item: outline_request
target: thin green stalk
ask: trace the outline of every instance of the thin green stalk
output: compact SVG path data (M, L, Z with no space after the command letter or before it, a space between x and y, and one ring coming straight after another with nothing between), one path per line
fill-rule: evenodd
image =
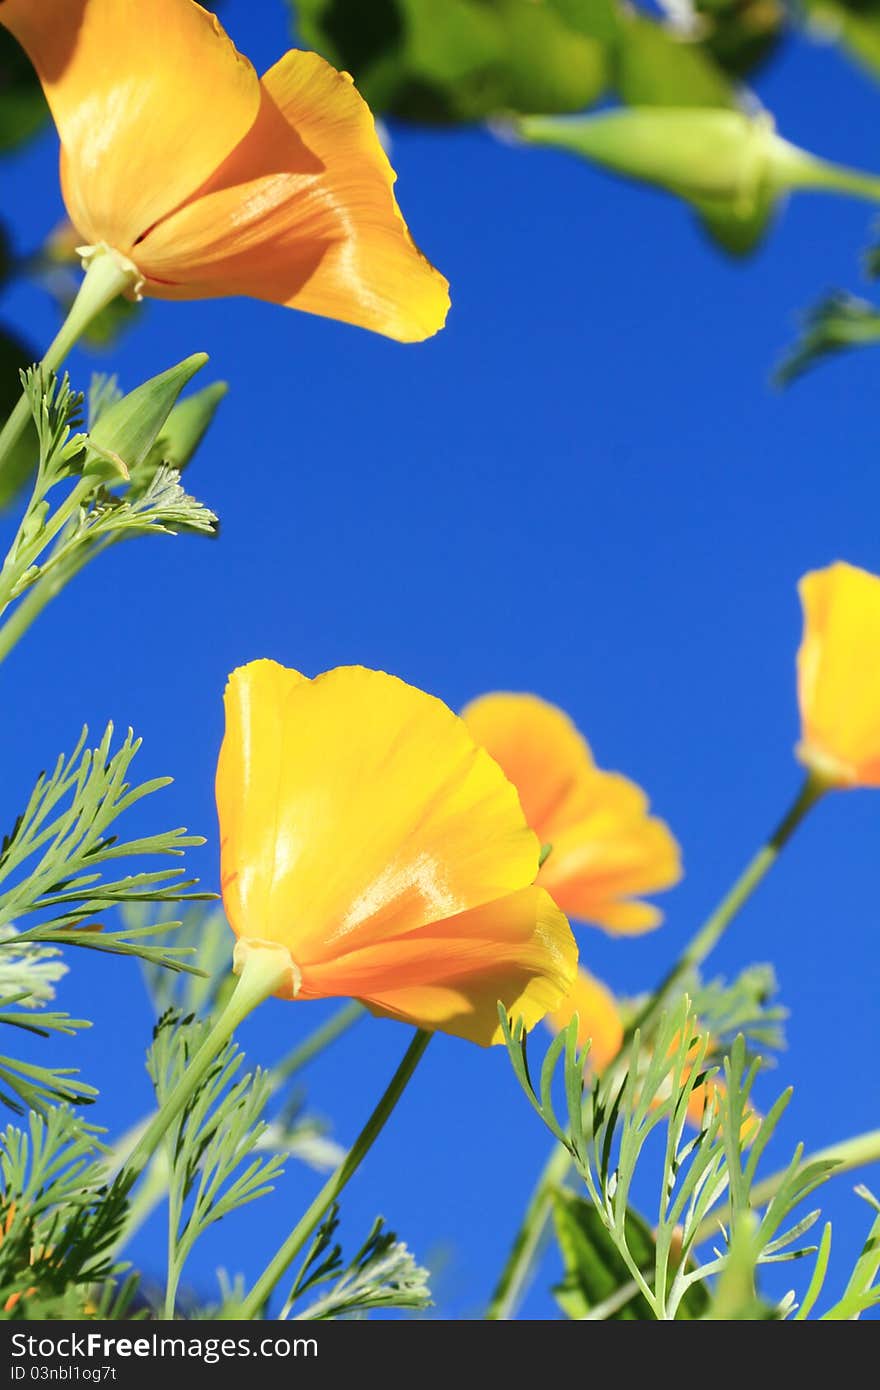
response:
M820 1150L804 1158L801 1163L801 1169L818 1162L834 1162L835 1166L832 1177L880 1161L880 1130L874 1130ZM751 1188L750 1203L753 1210L765 1206L772 1200L789 1173L788 1167L769 1176ZM725 1223L729 1215L729 1206L711 1211L697 1229L696 1243L700 1243L718 1234L719 1226Z
M827 788L819 776L809 774L796 799L771 836L750 862L718 905L691 939L672 968L632 1022L625 1035L618 1057L623 1056L637 1028L644 1035L646 1027L655 1021L671 991L705 960L764 878L808 812ZM531 1265L541 1245L551 1212L552 1192L568 1171L570 1160L567 1150L556 1144L548 1158L529 1203L494 1292L486 1316L493 1319L509 1319L514 1316L529 1278Z
M346 1157L325 1184L257 1280L238 1311L239 1318L250 1320L258 1316L278 1283L359 1167L384 1127L414 1072L432 1037L432 1033L419 1029L415 1034L396 1072L372 1114Z
M168 1204L167 1223L167 1262L166 1289L164 1305L164 1320L173 1320L174 1316L177 1292L182 1271L182 1264L177 1244L181 1212L179 1202L172 1197Z
M141 1134L123 1168L125 1181L131 1186L146 1167L172 1123L183 1111L220 1052L239 1025L257 1005L274 993L288 974L291 965L285 951L265 949L251 951L247 956L235 990L176 1086Z
M167 1193L169 1177L168 1161L164 1152L161 1148L153 1157L142 1180L128 1205L123 1228L113 1247L113 1255L117 1257L148 1219Z
M122 293L137 283L138 273L134 265L105 247L97 247L90 259L86 273L75 299L61 328L42 359L41 365L48 370L56 370L99 312ZM23 393L0 431L0 473L4 467L8 457L26 428L30 417L28 401Z
M83 553L75 567L54 567L37 581L22 598L0 628L0 664L4 661L46 607L61 591L69 581L85 564L90 555Z
M310 1034L269 1072L269 1097L275 1096L290 1079L357 1022L366 1012L365 1007L356 1001L349 1001ZM114 1249L117 1254L125 1247L167 1194L169 1167L164 1151L160 1149L154 1156L145 1176L129 1206L124 1228ZM122 1158L133 1146L136 1134L143 1132L146 1122L140 1124L121 1139L116 1146L116 1153ZM4 629L0 629L0 653L2 649Z
M728 892L692 938L672 968L652 994L628 1030L624 1045L631 1039L637 1028L644 1032L646 1024L651 1023L662 1010L666 997L706 959L772 867L806 815L828 788L821 778L811 773L806 778L794 802L773 833L742 872Z
M791 158L784 163L785 188L799 188L839 193L876 202L880 200L880 177L872 173L819 159L812 156L805 159L801 150L794 150Z
M49 521L39 529L38 535L29 544L25 539L35 504L42 501L40 493L36 490L11 549L0 571L0 614L4 613L16 595L16 590L23 577L37 561L51 541L63 533L78 512L81 505L94 490L94 482L90 479L81 479L75 486ZM57 569L58 555L63 546L60 541L54 548L53 554L42 567L45 576Z

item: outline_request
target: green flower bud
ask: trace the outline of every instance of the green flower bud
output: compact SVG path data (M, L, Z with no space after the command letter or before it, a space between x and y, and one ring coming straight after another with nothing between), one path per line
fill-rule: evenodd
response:
M229 390L226 382L215 382L176 404L167 419L156 441L155 450L163 462L170 463L180 471L185 467L194 454L212 421L218 406Z
M769 114L748 115L732 109L681 107L627 107L591 116L572 118L522 118L515 129L525 141L569 150L618 174L662 188L688 201L700 213L709 231L731 251L747 251L759 240L780 197L792 189L822 189L880 200L880 178L822 161L778 136Z
M197 353L147 381L109 407L101 414L89 436L84 471L115 473L120 478L127 478L147 457L169 418L181 391L208 359L207 354Z

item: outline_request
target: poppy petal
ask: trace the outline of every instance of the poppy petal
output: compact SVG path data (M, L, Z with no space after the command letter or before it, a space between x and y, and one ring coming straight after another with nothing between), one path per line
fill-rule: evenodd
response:
M395 175L379 142L371 113L346 74L340 73L314 53L292 50L263 77L260 115L248 137L193 199L153 229L139 250L138 265L147 278L146 292L162 298L193 298L220 294L247 295L349 322L403 341L421 340L443 326L449 302L447 282L416 249L393 195Z
M802 741L797 755L833 786L880 786L880 577L840 561L823 570L811 572L800 581L799 590L804 613L804 635L798 654L798 690L802 724Z
M227 728L218 765L217 795L221 832L221 877L227 913L237 936L284 944L305 977L309 966L390 937L397 937L517 891L535 881L539 845L522 816L514 788L486 752L473 742L464 724L442 702L385 673L348 666L307 681L268 662L257 662L233 672L226 691Z
M251 128L260 106L260 84L252 66L233 46L215 16L190 0L154 0L138 5L120 0L2 0L0 19L24 45L38 73L63 144L62 181L67 210L82 239L91 243L105 242L129 257L140 237L204 183Z
M531 694L498 692L479 697L464 708L462 716L476 739L496 760L517 788L526 819L544 843L551 843L579 809L581 780L594 770L593 759L588 745L571 720L561 709Z
M629 783L634 795L628 805L619 785L628 781L618 775L598 772L593 779L594 814L578 822L556 838L538 879L568 915L604 928L612 934L631 935L651 930L663 921L663 913L653 905L631 900L641 893L654 893L673 886L682 876L680 848L664 821L644 814L645 801L640 789ZM602 804L607 793L609 806Z
M349 994L361 999L375 1014L446 1031L484 1046L504 1040L497 1013L499 1000L513 1020L520 1018L529 1029L560 1001L573 982L578 951L566 919L545 891L532 887L438 923L402 940L385 941L304 972L302 998L311 992Z
M222 874L224 903L232 925L246 917L258 923L268 918L271 875L267 869L266 822L272 817L279 794L280 765L278 755L283 736L282 719L286 696L307 678L270 660L257 660L230 677L225 696L227 731L217 769L216 790L217 801L222 810Z

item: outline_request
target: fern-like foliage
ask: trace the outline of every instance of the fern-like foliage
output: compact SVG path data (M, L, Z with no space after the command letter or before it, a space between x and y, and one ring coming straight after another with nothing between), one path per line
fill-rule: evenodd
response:
M120 1286L112 1251L125 1217L126 1199L122 1190L109 1184L99 1130L85 1123L71 1107L63 1106L50 1109L43 1115L31 1112L26 1128L6 1127L0 1152L0 1307L6 1317L33 1318L82 1317L89 1305L118 1310L129 1303L134 1285Z
M88 432L83 427L83 395L72 388L69 381L37 366L22 374L23 386L37 430L38 460L31 496L0 572L0 618L17 600L32 604L32 611L14 612L0 630L0 661L32 619L90 560L120 540L148 533L174 534L192 532L213 535L217 527L217 516L182 488L179 475L211 420L222 391L215 386L175 405L181 389L205 359L191 359L149 381L123 400L113 379L97 378L88 397Z
M647 1048L636 1031L622 1060L588 1085L584 1078L589 1050L577 1048L577 1018L554 1040L546 1054L537 1084L530 1075L525 1031L500 1014L509 1055L523 1091L554 1137L568 1150L592 1208L612 1246L618 1266L616 1285L604 1297L608 1317L637 1296L647 1316L660 1320L713 1315L713 1300L700 1312L700 1299L709 1287L724 1307L736 1300L743 1316L787 1317L796 1304L793 1297L781 1307L765 1306L757 1291L756 1272L761 1265L823 1253L802 1241L820 1216L818 1211L796 1212L836 1167L831 1159L804 1163L800 1146L774 1184L773 1195L763 1205L752 1201L759 1165L791 1094L786 1090L763 1117L752 1107L751 1092L761 1060L750 1059L742 1034L734 1040L720 1067L707 1062L708 1035L686 996L663 1016ZM642 1177L656 1157L657 1137L662 1148L656 1212L650 1223L633 1211L630 1198L638 1168ZM701 1125L696 1135L685 1130L694 1089L706 1086ZM862 1308L876 1295L864 1290L866 1267L859 1284ZM560 1081L565 1103L559 1111L556 1097ZM706 1240L716 1241L707 1253Z
M378 1309L424 1310L431 1305L428 1272L417 1264L405 1244L399 1241L394 1233L385 1229L383 1218L377 1218L365 1242L346 1266L341 1246L335 1239L339 1223L338 1208L334 1206L318 1230L293 1284L281 1316L298 1320L322 1320L363 1317ZM300 1310L297 1306L302 1299L317 1292L319 1296Z
M129 730L120 747L112 753L113 726L109 724L96 748L88 748L85 728L71 755L61 755L50 773L41 774L25 807L0 845L0 929L38 913L44 920L0 939L0 962L5 952L19 951L27 943L74 944L119 954L135 955L175 970L194 969L181 959L191 948L150 944L150 937L169 931L169 924L110 930L92 920L96 914L133 902L160 902L214 896L189 892L195 880L182 881L182 868L162 868L114 878L106 868L128 858L181 856L187 847L205 843L181 828L125 841L115 833L115 823L131 806L170 783L170 778L158 778L133 786L127 779L141 742Z
M283 1172L283 1158L274 1152L262 1157L255 1152L268 1127L261 1116L269 1095L268 1078L258 1069L237 1079L244 1058L234 1041L227 1043L181 1116L171 1126L164 1143L168 1167L169 1218L169 1245L165 1316L173 1316L182 1273L195 1244L209 1227L237 1209L271 1192L275 1181ZM207 1023L169 1011L158 1021L147 1065L160 1106L169 1096L208 1032Z

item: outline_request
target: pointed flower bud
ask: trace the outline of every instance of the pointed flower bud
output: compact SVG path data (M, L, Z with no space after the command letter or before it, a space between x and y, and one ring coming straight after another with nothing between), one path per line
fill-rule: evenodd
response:
M145 382L102 412L90 434L85 468L90 470L111 464L118 477L126 478L145 460L167 422L182 390L208 359L205 353L197 353Z
M527 142L567 149L618 174L665 189L691 203L701 213L711 229L734 250L746 249L746 244L736 245L737 231L755 241L763 231L778 199L791 189L832 190L880 201L880 178L824 161L778 136L771 116L764 112L752 115L736 110L708 107L677 107L634 106L576 118L523 118L515 129Z

